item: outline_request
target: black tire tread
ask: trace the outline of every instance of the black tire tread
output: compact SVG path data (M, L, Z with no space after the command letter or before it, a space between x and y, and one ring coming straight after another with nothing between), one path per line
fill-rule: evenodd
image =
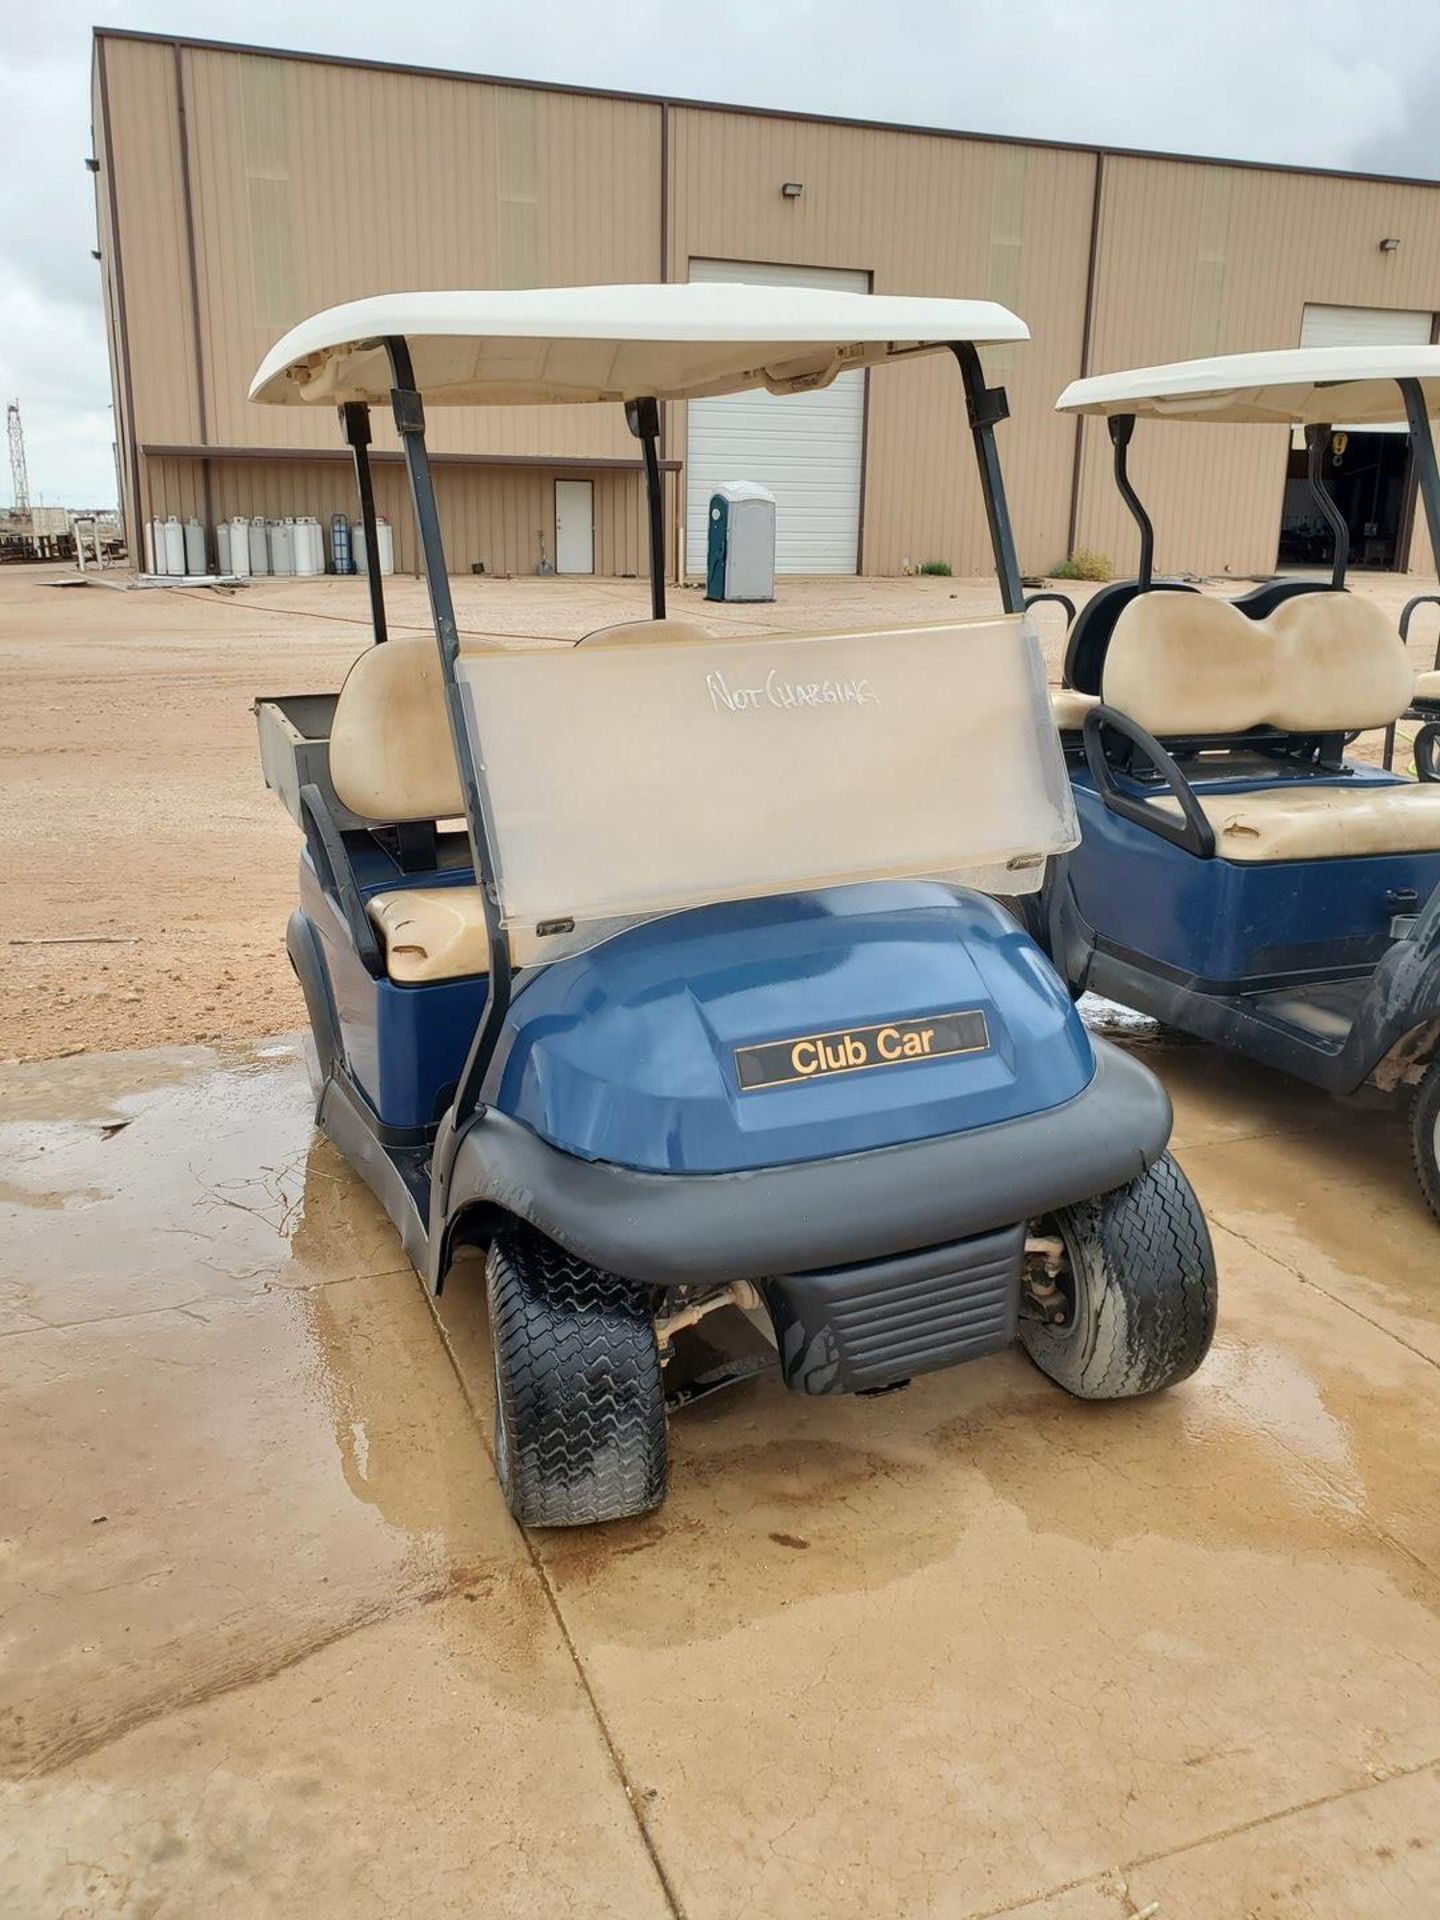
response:
M1440 1169L1436 1156L1436 1129L1440 1116L1440 1055L1430 1062L1415 1092L1410 1111L1410 1131L1412 1160L1419 1185L1433 1215L1440 1222Z
M487 1259L487 1287L497 1391L497 1429L503 1424L505 1443L497 1447L497 1465L507 1503L522 1526L579 1526L633 1516L657 1507L666 1491L667 1445L663 1381L649 1298L644 1290L591 1266L528 1226L518 1224L496 1234Z
M1209 1350L1216 1322L1217 1282L1213 1249L1203 1213L1185 1175L1167 1152L1130 1184L1065 1210L1057 1220L1071 1260L1077 1303L1073 1324L1063 1327L1022 1318L1021 1339L1034 1363L1075 1396L1096 1401L1137 1397L1171 1387L1195 1372Z

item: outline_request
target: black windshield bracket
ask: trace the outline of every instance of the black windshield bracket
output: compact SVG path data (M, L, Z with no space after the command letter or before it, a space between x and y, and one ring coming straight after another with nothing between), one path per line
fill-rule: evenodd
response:
M1137 579L1141 591L1149 591L1153 581L1154 547L1154 530L1151 518L1135 490L1128 473L1128 450L1135 426L1135 416L1131 414L1110 415L1107 423L1114 453L1113 470L1115 486L1137 526L1140 537L1140 556Z
M371 425L369 405L362 402L346 402L338 409L344 438L352 450L365 544L366 567L374 642L384 643L388 633L377 531L372 475L369 456Z
M1322 472L1323 455L1332 431L1330 424L1315 424L1306 425L1305 434L1307 450L1307 484L1312 499L1330 529L1333 539L1331 588L1336 591L1343 590L1348 562L1349 528L1337 504L1323 483Z
M511 943L499 907L496 880L497 865L482 800L476 749L471 737L459 675L460 644L445 556L440 514L425 440L423 407L415 383L409 344L403 337L389 337L385 342L392 373L392 409L401 435L422 562L440 659L447 713L464 803L476 883L479 889L489 945L489 970L486 1000L472 1044L461 1071L444 1136L447 1155L481 1107L482 1092L503 1031L512 993ZM435 1176L442 1184L448 1165L437 1140Z
M666 595L664 549L664 507L658 448L660 429L659 405L654 397L642 397L625 402L625 416L630 433L641 442L647 497L652 618L658 621L666 618Z
M1006 613L1017 614L1024 611L1023 587L994 430L995 425L1009 417L1008 400L1003 387L988 387L976 347L971 342L950 342L964 381L968 421L972 436L1002 604Z

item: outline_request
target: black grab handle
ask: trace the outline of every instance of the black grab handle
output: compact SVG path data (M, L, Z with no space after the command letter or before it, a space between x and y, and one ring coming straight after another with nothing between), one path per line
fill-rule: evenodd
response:
M1083 724L1083 743L1090 771L1107 809L1204 859L1215 856L1215 831L1173 758L1147 730L1116 710L1101 704L1088 711ZM1177 821L1150 802L1125 793L1117 786L1105 754L1104 734L1107 730L1117 733L1137 746L1162 777L1180 804L1183 820Z
M1025 599L1023 609L1027 612L1038 605L1049 603L1059 604L1065 609L1067 618L1067 627L1073 623L1076 617L1076 608L1074 602L1066 595L1058 591L1046 590L1032 594Z

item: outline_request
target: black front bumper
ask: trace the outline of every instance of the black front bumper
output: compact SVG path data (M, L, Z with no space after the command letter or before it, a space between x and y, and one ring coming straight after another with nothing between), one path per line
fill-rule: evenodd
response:
M1015 1339L1022 1279L1025 1226L1021 1223L956 1243L875 1262L777 1277L760 1285L774 1325L784 1379L792 1389L814 1394L871 1390L1002 1349Z
M521 1218L593 1265L656 1289L763 1280L818 1296L818 1282L831 1270L885 1262L926 1249L949 1249L1130 1182L1164 1152L1172 1124L1169 1098L1148 1068L1097 1038L1095 1074L1082 1093L1056 1107L982 1129L832 1159L717 1175L655 1174L583 1160L553 1147L502 1114L487 1110L460 1140L446 1188L443 1220L432 1220L432 1285L441 1281L456 1228L473 1207Z

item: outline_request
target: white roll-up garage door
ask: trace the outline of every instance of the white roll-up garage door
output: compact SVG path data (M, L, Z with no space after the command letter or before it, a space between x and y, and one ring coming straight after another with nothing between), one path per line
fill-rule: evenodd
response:
M1304 307L1300 345L1304 347L1377 346L1428 344L1431 337L1432 314L1427 311L1353 307L1323 304L1308 304Z
M718 485L734 481L759 482L776 496L776 573L855 573L858 563L865 386L864 372L842 375L823 391L780 397L762 391L694 400L688 405L686 569L693 576L704 573L710 496ZM695 259L690 266L691 281L733 281L772 286L802 286L868 292L869 276L863 272Z
M1300 344L1304 347L1358 347L1429 344L1434 316L1428 311L1354 307L1313 303L1304 306ZM1399 434L1407 431L1402 421L1388 426L1363 430ZM1303 428L1292 430L1291 445L1296 451L1305 445ZM1335 422L1336 428L1346 429L1347 422Z

